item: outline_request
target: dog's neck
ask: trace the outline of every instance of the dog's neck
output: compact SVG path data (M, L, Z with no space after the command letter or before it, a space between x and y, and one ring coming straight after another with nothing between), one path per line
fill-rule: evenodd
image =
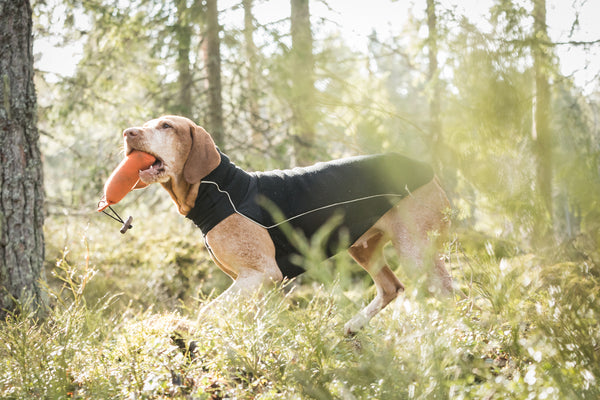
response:
M242 199L250 201L249 193L256 178L249 173L238 167L224 154L220 152L220 164L202 179L200 186L194 195L196 196L193 208L187 213L186 218L190 219L205 235L215 226L230 215L237 212L236 208ZM257 211L250 207L252 210L244 208L245 212ZM258 219L257 213L256 213L249 218Z
M194 208L200 185L200 182L191 184L185 179L184 174L180 174L161 184L167 191L176 205L179 213L185 216ZM215 157L212 164L209 164L204 177L209 175L221 164L221 158L219 150L217 148L217 157Z
M166 182L161 184L167 191L170 195L176 206L179 213L185 216L190 211L194 204L194 200L190 201L190 197L192 197L192 193L197 193L198 188L199 184L195 185L191 185L187 183L177 182L172 181L174 180L170 180Z
M186 216L194 206L200 184L189 184L184 179L176 180L172 179L167 182L161 184L167 191L176 205L179 213Z

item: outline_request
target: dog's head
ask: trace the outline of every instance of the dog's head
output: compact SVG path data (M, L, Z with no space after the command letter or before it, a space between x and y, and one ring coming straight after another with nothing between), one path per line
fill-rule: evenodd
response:
M139 172L140 179L144 184L159 183L168 191L181 214L186 215L193 208L201 180L219 165L221 159L214 142L210 135L202 128L187 118L169 115L148 121L143 126L128 128L123 132L125 155L129 154L134 150L143 151L156 157L156 162L149 168Z
M166 183L170 181L174 184L186 183L191 185L196 184L219 164L220 156L210 135L202 128L187 118L169 115L148 121L143 126L128 128L123 133L125 154L127 155L134 150L142 151L155 156L157 160L150 169L140 171L140 178L145 184L158 183Z

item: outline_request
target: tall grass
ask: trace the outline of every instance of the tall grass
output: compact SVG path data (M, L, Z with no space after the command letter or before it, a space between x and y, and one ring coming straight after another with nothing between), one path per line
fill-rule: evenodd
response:
M63 256L53 268L58 284L47 290L54 303L45 320L36 320L24 312L1 323L0 334L0 398L12 399L44 398L51 399L215 399L228 398L251 399L507 399L600 399L600 335L599 266L586 256L555 264L551 259L528 255L497 258L490 244L487 252L469 254L453 247L448 253L455 280L467 297L450 302L428 297L411 288L419 286L403 277L408 291L374 319L368 327L354 337L343 337L343 325L374 293L356 274L347 257L337 257L311 268L304 284L289 283L265 291L262 296L213 309L204 315L197 314L203 300L181 303L177 311L159 306L142 309L118 301L118 295L109 291L101 296L86 296L86 291L98 289L93 282L101 278L84 258L74 265Z

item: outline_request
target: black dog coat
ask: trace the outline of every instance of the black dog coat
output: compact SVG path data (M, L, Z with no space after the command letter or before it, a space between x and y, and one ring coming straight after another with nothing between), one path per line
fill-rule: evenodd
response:
M309 238L334 216L339 215L340 220L331 233L325 251L327 257L334 255L341 242L353 243L402 198L433 179L433 171L428 165L394 153L379 155L353 157L316 164L310 167L249 173L239 168L222 152L220 165L201 181L194 208L186 215L201 229L204 236L221 221L235 212L250 219L267 229L275 245L277 263L283 275L289 278L299 275L305 270L293 262L294 256L298 251L281 228L284 223ZM279 211L281 218L273 218Z

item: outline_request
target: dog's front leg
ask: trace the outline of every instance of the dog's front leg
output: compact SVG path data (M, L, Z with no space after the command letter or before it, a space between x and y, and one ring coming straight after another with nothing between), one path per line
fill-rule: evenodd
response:
M215 300L216 304L226 303L236 299L249 297L256 293L261 287L265 287L281 281L283 277L275 259L275 247L266 229L238 215L234 214L225 219L211 230L206 237L207 243L210 247L213 257L220 268L236 281Z
M242 269L232 285L216 298L205 305L200 309L197 318L197 322L210 315L219 314L228 314L233 306L235 310L245 301L258 295L262 289L269 287L273 284L281 280L273 277L271 274L267 274L251 269Z
M242 271L242 274L238 276L232 285L215 299L213 301L216 305L220 305L230 303L231 301L242 300L250 298L262 289L275 283L275 281L262 273L252 270Z

